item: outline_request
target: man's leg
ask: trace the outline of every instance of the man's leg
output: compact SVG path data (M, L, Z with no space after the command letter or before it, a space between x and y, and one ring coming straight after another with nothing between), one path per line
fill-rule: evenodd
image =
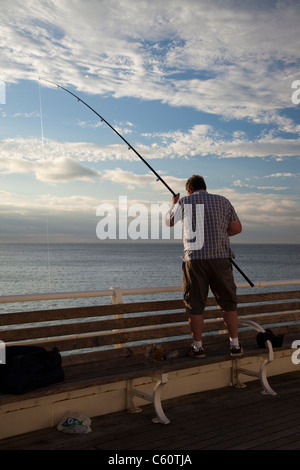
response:
M237 311L224 311L223 314L223 318L229 334L230 346L230 352L231 356L238 356L242 354L243 350L239 342L238 335L238 320Z
M223 314L224 322L227 328L230 338L238 338L238 320L237 311L224 311Z
M194 341L202 341L202 333L203 329L204 315L189 315L189 320L192 336Z
M192 335L194 341L202 341L202 335L204 316L204 311L208 294L209 287L205 272L205 263L201 260L195 260L183 263L182 268L183 296L184 302L188 316Z
M203 350L202 341L202 333L203 329L204 315L202 314L197 315L193 314L190 314L189 317L190 328L191 330L193 341L192 345L189 351L189 355L193 357L200 358L205 357L204 348Z
M217 259L215 260L211 260L212 273L213 273L210 286L213 293L219 305L223 311L223 318L229 334L230 346L230 353L237 355L241 353L241 348L238 337L238 324L237 305L236 286L234 280L230 259Z
M183 262L183 293L184 301L189 320L189 321L193 342L188 354L194 357L205 357L204 351L202 345L202 334L204 318L204 312L208 291L208 283L205 277L200 260L193 260L195 261Z

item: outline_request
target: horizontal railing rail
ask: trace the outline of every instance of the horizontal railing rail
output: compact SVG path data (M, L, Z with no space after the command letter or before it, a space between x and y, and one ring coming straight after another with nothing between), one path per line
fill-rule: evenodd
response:
M14 295L0 296L0 303L32 302L39 301L86 298L99 297L110 297L113 304L123 303L123 296L128 296L163 293L182 292L182 286L162 286L160 287L153 287L137 288L123 289L119 287L112 287L106 290L90 291L65 292L51 293L27 294ZM287 286L290 285L300 285L300 279L297 280L262 281L254 281L254 287ZM249 288L249 283L237 283L237 288Z

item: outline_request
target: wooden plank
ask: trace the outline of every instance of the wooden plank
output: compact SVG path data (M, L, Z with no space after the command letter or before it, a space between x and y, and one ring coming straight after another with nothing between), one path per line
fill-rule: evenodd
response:
M289 335L298 334L298 337L295 339L300 339L300 324L292 324L286 325L281 324L277 325L271 325L270 327L271 331L275 334L279 334Z
M128 313L147 312L154 312L164 310L169 310L182 309L184 305L182 300L168 300L164 301L156 301L144 302L104 305L96 306L61 309L46 310L26 312L19 312L8 314L0 314L0 326L16 324L31 323L60 320L66 320L76 318L80 318L99 317L113 315L123 315Z
M261 302L279 300L299 298L300 296L300 290L296 290L292 291L286 291L274 292L254 294L242 294L237 296L238 298L238 303L244 303Z
M107 322L106 327L110 327L113 331L107 331L103 329L103 322L87 322L69 325L59 325L50 327L34 328L29 328L5 331L0 334L1 339L7 343L30 339L47 338L47 340L41 340L39 344L57 345L61 351L102 346L112 344L138 341L168 337L185 335L190 333L189 324L186 320L171 325L156 324L153 317L145 317L147 318L120 319L112 320ZM247 317L248 320L252 320L266 327L278 323L280 328L282 322L295 322L300 320L299 311L294 312L286 312L277 314L263 315L256 314ZM210 320L204 322L204 332L210 332L224 330L225 326L222 318L215 321ZM163 316L158 315L158 321L164 321L168 318L173 321L181 319L181 315L174 314L168 314ZM95 333L95 335L86 337L82 336L82 333L86 334ZM71 335L75 335L75 338L71 338L63 337ZM48 340L51 336L55 337L52 342ZM296 331L297 327L295 325L293 331ZM140 327L146 324L146 328ZM122 328L127 326L131 328ZM141 329L134 329L138 327Z
M278 300L291 299L296 299L300 297L300 291L299 289L297 290L288 291L270 292L265 292L257 294L240 294L236 297L238 297L238 303L257 302L261 302Z
M0 336L1 340L7 342L46 337L61 336L99 331L103 332L105 331L132 328L136 328L151 325L160 325L182 321L186 317L185 313L175 314L169 313L165 313L162 315L154 315L124 318L118 318L101 321L83 321L43 326L35 325L31 327L27 327L14 329L5 329L0 332Z
M300 321L300 311L296 311L294 312L279 313L267 314L259 314L247 316L248 317L244 320L251 320L261 325L267 326L274 325L274 326L278 324L279 326L285 323L290 322L295 322ZM242 322L244 318L240 318L240 322Z
M49 327L17 329L13 330L3 331L0 336L2 340L8 343L24 340L47 338L54 337L53 341L63 352L70 345L71 349L77 349L101 346L112 344L138 341L151 339L184 335L190 333L190 328L187 320L176 323L164 325L151 323L144 328L115 328L110 331L101 331L101 322L88 322L69 325L57 325ZM205 324L204 331L214 331L224 328L223 320L217 320ZM123 319L119 319L114 322L115 327L124 325ZM83 334L94 333L99 333L92 336L84 337ZM71 339L66 338L69 335L76 335L76 337ZM131 324L136 325L135 320ZM128 318L125 323L130 320Z
M77 318L83 318L104 316L111 315L120 315L128 313L159 311L165 310L180 309L184 308L184 304L182 299L173 300L155 301L105 305L84 307L77 307L26 312L19 312L8 314L0 314L0 326L25 323L30 323L68 319ZM299 298L300 296L300 290L290 291L264 293L256 294L238 295L238 303L250 303ZM213 297L209 297L207 301L207 306L213 306L217 304Z
M54 325L40 326L34 325L16 329L9 327L0 333L0 340L7 342L17 342L21 340L36 340L38 344L50 349L55 346L62 352L69 351L79 351L65 359L69 363L90 361L109 360L115 357L122 359L147 353L152 343L159 340L164 348L179 349L185 348L191 341L190 329L182 300L148 302L70 309L54 310L54 317L59 320L66 319L74 319L72 323ZM266 327L270 325L273 332L288 333L296 333L300 331L300 325L295 322L300 320L299 314L300 302L285 302L285 300L298 297L300 291L285 292L239 296L245 304L251 301L284 300L277 303L253 305L242 305L239 309L240 314ZM205 313L205 319L204 332L206 345L216 345L222 342L228 335L222 317L222 311L218 308L210 308ZM26 322L35 319L38 313L38 322L50 318L53 310L41 312L28 312L0 316L0 320L4 317L3 323L13 319L20 321L25 318ZM240 338L255 338L256 334L252 329L240 333ZM83 354L81 350L101 347L111 348ZM209 306L215 306L215 299L208 299ZM107 319L111 313L122 318ZM75 320L80 312L82 316L80 323ZM130 313L137 314L132 317L121 317ZM96 318L92 321L84 321L88 318ZM291 325L282 325L286 322L291 322ZM281 313L273 314L274 310ZM101 321L97 318L106 318Z
M299 301L297 302L282 302L274 304L275 303L269 304L260 304L256 305L242 306L243 307L238 306L238 315L241 316L258 313L262 313L275 312L283 311L296 310L300 309L300 303Z
M63 356L63 364L67 367L80 364L99 363L105 362L105 367L109 368L114 367L114 361L118 360L115 365L119 367L123 365L124 368L131 365L136 360L136 364L151 364L155 362L151 351L154 345L157 344L162 348L164 353L175 351L179 351L179 358L159 362L157 365L170 370L173 369L184 368L190 366L195 366L195 358L188 357L188 350L191 344L192 340L191 336L180 339L171 340L167 338L163 341L156 343L154 340L152 344L144 344L130 345L122 344L120 348L98 351L88 352L84 354L74 354L67 356ZM227 334L222 334L215 337L209 337L205 338L205 347L210 349L210 354L207 360L209 362L214 362L216 357L216 351L215 346L222 344L229 344ZM223 352L223 359L227 361L228 357ZM215 347L213 353L211 347ZM225 347L226 352L229 349ZM98 366L102 369L104 366Z
M299 373L295 380L291 374L272 377L273 388L280 391L279 397L263 397L258 393L259 387L257 381L249 383L246 389L238 390L231 387L191 394L162 401L166 414L172 421L171 426L150 425L153 417L153 409L151 405L143 406L143 412L138 415L130 415L123 411L92 418L92 432L85 435L72 436L57 431L56 427L36 431L6 439L0 440L0 450L99 450L116 451L132 453L132 449L141 450L145 449L153 455L160 452L178 454L180 449L184 455L189 455L194 465L196 457L189 450L199 451L200 449L229 450L236 446L241 446L245 449L253 449L253 440L261 439L260 443L256 442L254 447L263 450L288 448L294 450L300 450L300 433L295 428L300 418L299 402L298 398L300 392ZM198 434L199 422L205 430L203 436ZM283 430L292 431L285 434Z
M60 351L72 350L105 346L122 343L147 340L152 339L156 339L168 336L172 336L183 335L190 331L188 323L184 323L167 329L166 328L156 327L150 329L132 330L123 330L110 332L96 333L91 332L91 336L78 335L70 338L66 337L56 337L51 341L41 339L37 344L44 345L42 344L48 345L49 348L54 346L58 347Z
M104 331L116 329L133 328L154 325L161 325L185 321L186 315L184 311L177 313L167 313L127 318L117 318L109 320L92 322L82 321L78 323L71 323L55 325L41 326L36 326L0 331L0 337L2 341L7 342L56 336L61 336L99 331ZM274 304L268 304L263 306L259 305L244 307L238 311L239 315L245 316L251 314L251 318L260 323L262 318L257 314L274 312ZM300 309L300 302L285 303L276 304L276 311L284 311ZM287 313L283 313L281 317L274 313L274 319L279 322L284 321L297 321L299 318L295 312L288 318ZM205 312L205 320L217 317L222 317L222 312L216 308ZM268 317L265 317L267 324L269 321ZM253 314L258 315L253 318ZM272 320L270 315L270 321Z
M99 317L111 315L124 315L130 313L155 312L169 310L184 309L184 301L180 300L155 301L124 304L72 308L47 310L42 311L20 312L9 314L0 314L0 326L17 324L32 323L79 318ZM289 291L285 292L267 293L260 294L238 295L238 303L246 303L261 302L296 298L300 296L300 291ZM216 305L215 298L208 298L207 303L207 307ZM247 307L239 307L240 315L247 311ZM213 316L208 309L205 314L209 317Z

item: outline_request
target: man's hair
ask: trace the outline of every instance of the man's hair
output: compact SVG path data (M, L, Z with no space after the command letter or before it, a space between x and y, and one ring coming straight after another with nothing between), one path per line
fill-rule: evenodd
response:
M206 184L203 177L199 175L192 175L186 182L185 189L187 190L191 190L195 191L200 190L206 190Z

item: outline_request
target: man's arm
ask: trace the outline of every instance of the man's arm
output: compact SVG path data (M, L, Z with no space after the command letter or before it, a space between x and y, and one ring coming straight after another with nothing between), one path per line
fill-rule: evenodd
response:
M227 229L227 232L228 236L233 236L238 234L242 232L242 226L240 221L238 220L234 220L236 221L229 222Z
M172 211L174 207L180 198L180 193L176 194L178 195L172 197L172 205L171 207L165 216L165 225L169 227L173 227L175 224L174 218L174 214Z

